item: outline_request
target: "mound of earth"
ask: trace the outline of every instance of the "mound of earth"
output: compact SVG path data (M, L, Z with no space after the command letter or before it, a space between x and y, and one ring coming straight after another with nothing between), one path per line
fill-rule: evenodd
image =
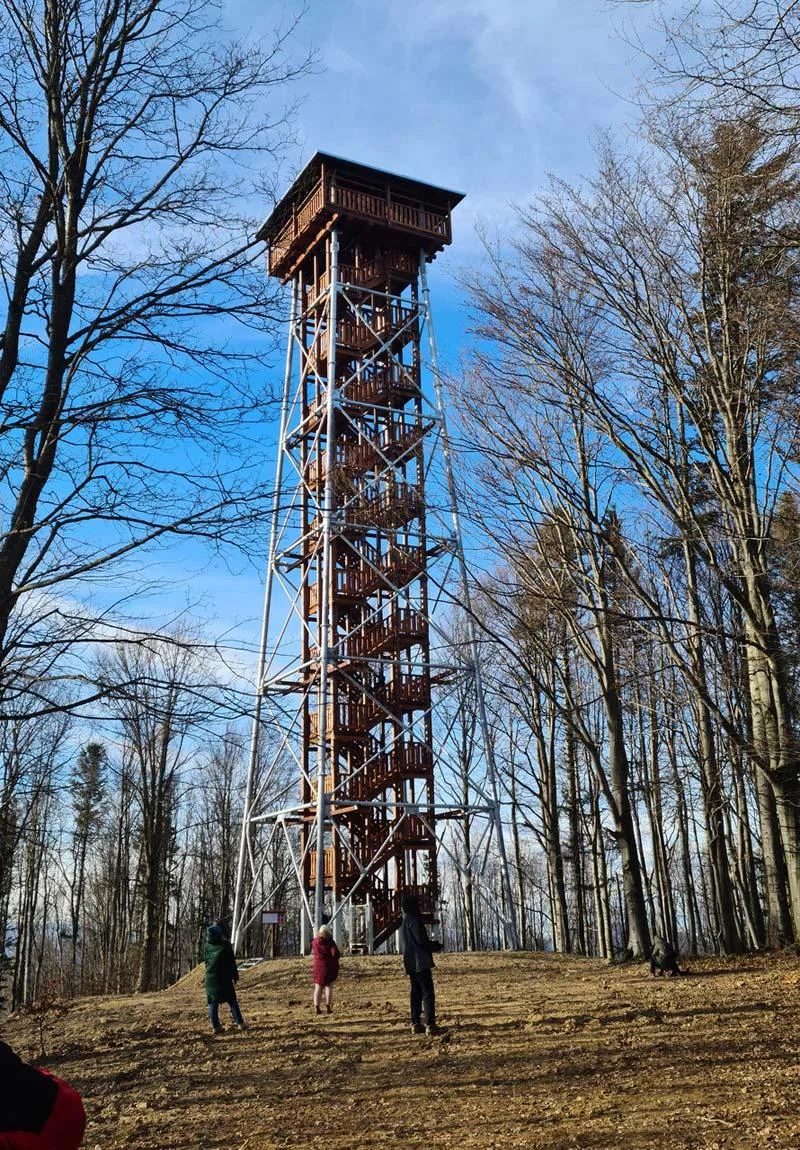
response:
M4 1037L26 1057L36 1058L43 1031L46 1066L71 1081L84 1095L89 1117L85 1146L89 1150L261 1150L298 1146L544 1148L550 1150L667 1148L788 1148L800 1146L800 1028L798 1024L799 961L784 955L698 962L688 978L650 980L643 966L609 967L599 962L529 953L443 954L437 961L436 982L443 1038L413 1036L408 1021L407 984L397 956L344 958L332 1016L315 1017L311 1009L310 959L265 962L242 975L239 998L250 1029L209 1035L199 969L161 994L80 1000L43 1018L15 1016L6 1023Z

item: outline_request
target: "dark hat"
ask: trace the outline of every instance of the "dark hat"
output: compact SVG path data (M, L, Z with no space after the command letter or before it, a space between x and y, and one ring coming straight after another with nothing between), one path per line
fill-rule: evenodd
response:
M418 897L414 893L406 892L401 897L401 908L406 914L415 915L420 915L420 906Z

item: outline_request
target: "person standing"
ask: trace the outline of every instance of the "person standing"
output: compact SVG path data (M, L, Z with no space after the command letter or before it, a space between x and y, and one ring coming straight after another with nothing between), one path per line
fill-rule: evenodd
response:
M6 1150L76 1150L82 1143L86 1122L86 1116L80 1095L64 1081L48 1073L23 1062L10 1046L0 1041L0 1146Z
M435 1006L435 993L432 972L435 965L432 955L442 950L442 943L429 938L422 918L418 897L406 892L400 901L403 914L401 928L401 943L403 955L404 969L410 980L410 1005L412 1034L425 1033L432 1036L440 1034L442 1030L436 1025ZM425 1025L421 1021L424 1013Z
M222 1002L229 1005L233 1022L237 1029L244 1030L246 1026L238 1002L235 985L238 980L238 970L232 946L221 923L218 922L208 928L204 953L205 963L205 976L204 985L207 998L209 1018L214 1035L221 1033L222 1029L219 1019L219 1007Z
M316 1015L322 1014L321 1004L324 991L327 1014L333 1013L333 985L339 974L340 951L333 938L330 927L323 923L312 943L312 953L313 957L312 974L314 985L313 1002Z

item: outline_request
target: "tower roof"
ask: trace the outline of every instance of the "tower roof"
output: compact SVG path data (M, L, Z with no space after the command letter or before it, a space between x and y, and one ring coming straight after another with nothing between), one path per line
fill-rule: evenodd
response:
M281 233L292 214L304 201L325 175L333 175L354 181L366 187L371 186L385 190L405 199L418 200L447 214L464 199L464 194L327 153L318 151L308 162L259 229L256 237L269 243Z

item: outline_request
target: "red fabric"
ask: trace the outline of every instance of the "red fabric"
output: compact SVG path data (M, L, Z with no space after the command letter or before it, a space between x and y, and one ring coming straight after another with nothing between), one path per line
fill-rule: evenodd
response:
M82 1142L86 1121L85 1111L80 1095L65 1082L53 1076L58 1083L59 1090L49 1117L40 1133L12 1133L0 1134L0 1150L78 1150Z
M312 975L314 983L321 986L331 985L338 978L340 952L332 938L317 935L312 942L312 950L313 960Z

